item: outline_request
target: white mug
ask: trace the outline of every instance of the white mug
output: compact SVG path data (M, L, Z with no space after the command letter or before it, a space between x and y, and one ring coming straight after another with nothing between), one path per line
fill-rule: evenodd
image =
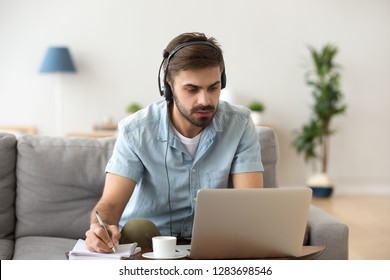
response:
M153 248L153 253L154 257L161 258L166 258L173 257L175 256L176 244L176 237L170 236L157 236L152 238Z

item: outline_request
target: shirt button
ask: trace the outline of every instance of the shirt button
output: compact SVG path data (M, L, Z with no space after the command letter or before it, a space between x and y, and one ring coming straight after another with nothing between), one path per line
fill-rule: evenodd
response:
M192 173L195 173L196 171L196 169L192 169Z

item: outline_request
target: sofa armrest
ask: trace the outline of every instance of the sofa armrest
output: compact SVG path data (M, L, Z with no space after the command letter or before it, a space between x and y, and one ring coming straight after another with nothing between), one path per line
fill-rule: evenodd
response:
M13 240L5 239L1 238L3 239L0 239L0 260L8 260L12 259L14 251L14 242Z
M311 205L310 208L308 221L309 239L309 245L315 246L324 245L325 247L324 253L315 259L326 259L341 260L348 259L348 240L349 230L347 225L339 221L335 218L321 209L315 206Z

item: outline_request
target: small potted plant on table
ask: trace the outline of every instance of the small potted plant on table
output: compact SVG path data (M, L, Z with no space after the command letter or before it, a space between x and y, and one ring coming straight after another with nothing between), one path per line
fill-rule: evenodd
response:
M141 109L142 109L141 105L140 105L137 103L130 103L126 108L126 112L130 115L140 110Z
M249 103L248 107L251 111L251 116L254 123L259 126L262 124L262 114L265 110L265 104L259 101L253 101Z

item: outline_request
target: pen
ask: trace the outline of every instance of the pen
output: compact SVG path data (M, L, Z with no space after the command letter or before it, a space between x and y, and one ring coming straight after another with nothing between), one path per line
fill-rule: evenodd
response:
M109 234L105 225L100 217L97 210L96 212L95 210L95 214L98 221L100 225L104 230L108 237L111 239L110 235ZM115 253L116 251L114 243L112 241L112 239L111 241L113 244L112 251Z

